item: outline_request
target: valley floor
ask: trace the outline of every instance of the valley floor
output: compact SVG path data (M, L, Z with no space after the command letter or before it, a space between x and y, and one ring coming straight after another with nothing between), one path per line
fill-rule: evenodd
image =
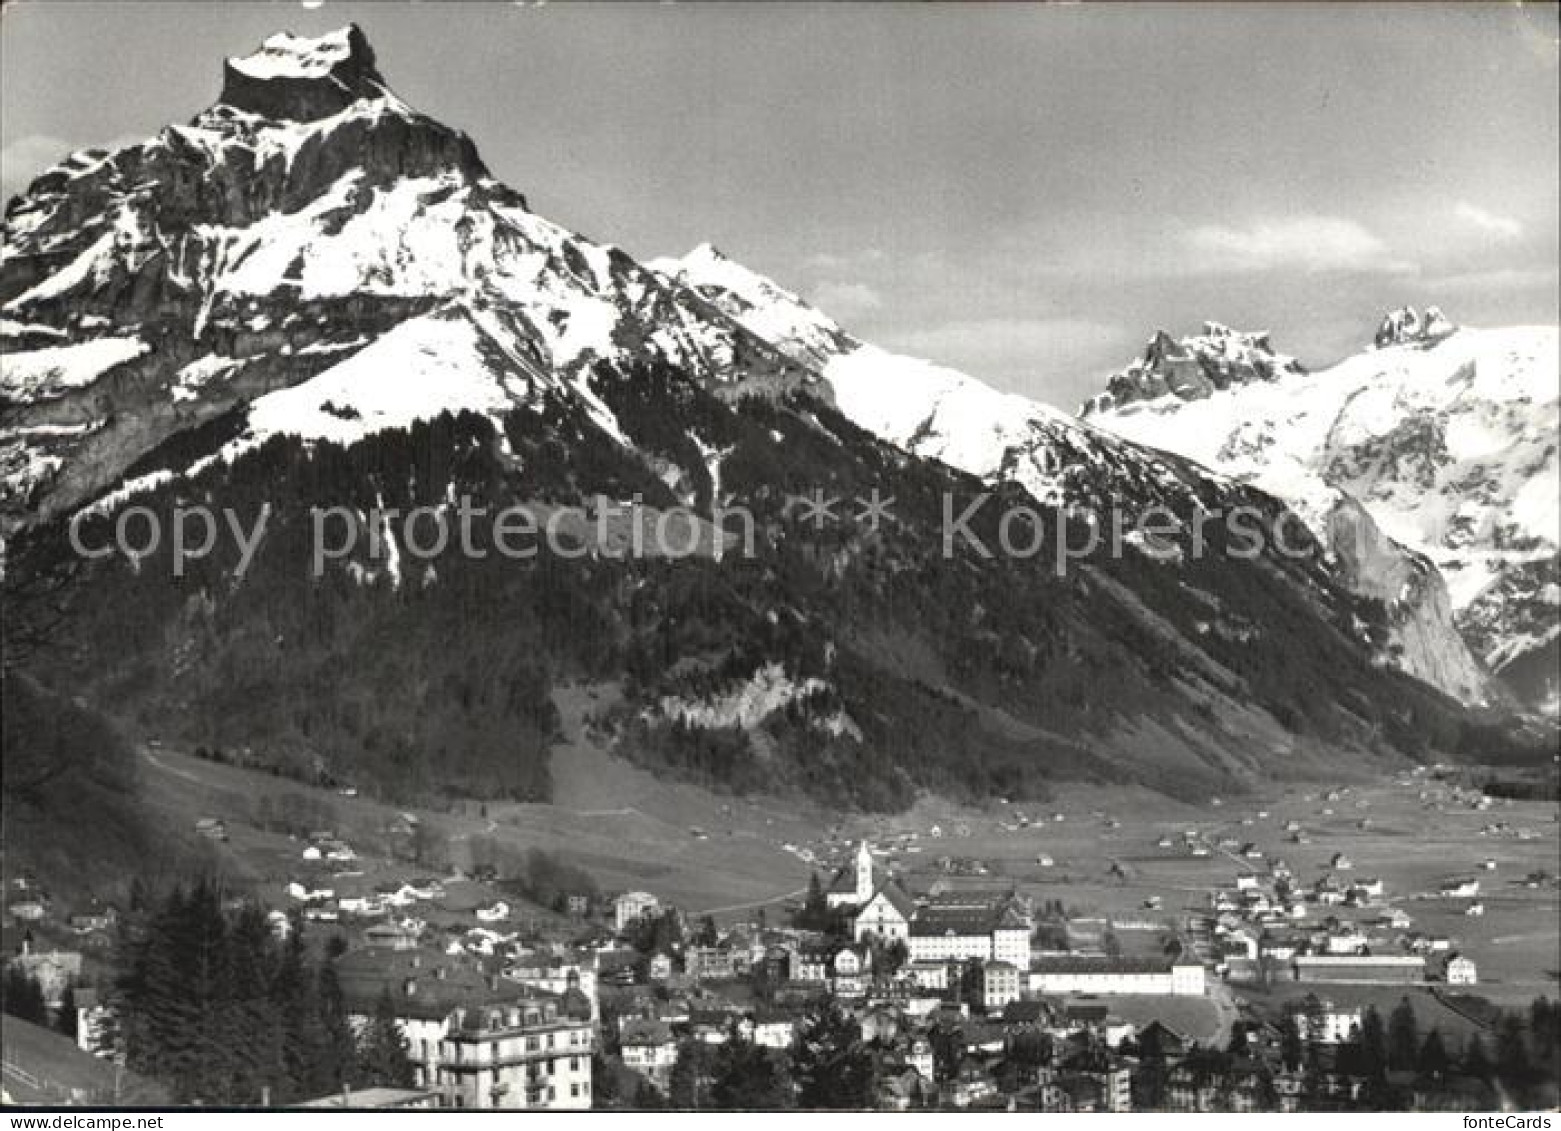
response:
M868 839L911 887L1015 885L1038 903L1057 899L1075 916L1144 917L1181 930L1189 916L1208 912L1210 892L1281 857L1304 887L1320 878L1338 853L1353 864L1339 879L1381 878L1387 904L1405 910L1425 934L1440 935L1479 964L1481 995L1513 1004L1556 989L1561 945L1561 904L1554 881L1531 888L1522 882L1531 872L1556 871L1559 811L1553 803L1497 801L1480 810L1421 773L1365 781L1282 785L1265 792L1185 804L1138 788L1063 787L1048 804L996 803L982 810L924 799L903 815L837 814L798 800L724 797L691 785L660 779L608 754L586 736L582 721L608 692L575 688L559 696L568 740L555 749L553 804L467 803L412 812L433 835L427 869L470 866L473 851L542 849L589 872L603 892L644 889L690 913L747 919L763 907L776 917L799 898L814 870L827 877L861 839ZM408 865L390 861L389 833L404 811L370 799L336 794L164 748L142 749L148 797L166 820L190 827L206 816L223 820L230 840L216 848L228 872L273 905L286 905L285 886L299 871L300 841L256 826L265 797L282 804L302 793L317 795L340 838L356 848L366 879L402 877ZM1479 877L1484 915L1466 915L1470 900L1441 898L1437 885L1454 876ZM1191 855L1183 839L1189 829L1211 848L1208 855ZM1217 845L1222 839L1264 853L1260 860Z

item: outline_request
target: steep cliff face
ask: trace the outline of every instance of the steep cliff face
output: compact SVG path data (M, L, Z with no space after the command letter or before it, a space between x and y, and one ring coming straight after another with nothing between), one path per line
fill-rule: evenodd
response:
M1403 670L1467 702L1484 703L1495 693L1488 675L1457 632L1445 582L1431 560L1413 552L1384 535L1367 510L1355 500L1341 493L1325 518L1326 546L1338 563L1338 577L1352 591L1383 604L1389 631L1386 655Z

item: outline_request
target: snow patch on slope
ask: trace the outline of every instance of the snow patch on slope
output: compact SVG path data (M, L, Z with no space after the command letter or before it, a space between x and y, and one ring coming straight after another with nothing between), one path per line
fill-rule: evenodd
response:
M260 397L249 406L249 437L257 442L277 433L349 445L375 432L433 419L442 413L466 410L498 416L515 405L511 395L480 355L476 328L466 319L426 315L398 325L352 357L301 384Z
M35 350L5 353L0 359L0 393L11 399L25 395L30 399L47 398L66 390L89 386L110 369L143 355L150 347L139 338L111 337Z

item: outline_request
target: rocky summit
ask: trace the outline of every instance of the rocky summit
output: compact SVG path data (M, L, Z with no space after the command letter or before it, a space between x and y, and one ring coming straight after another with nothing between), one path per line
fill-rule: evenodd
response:
M1132 403L1171 395L1184 400L1203 399L1216 392L1253 383L1273 381L1305 371L1294 358L1274 352L1268 333L1242 333L1216 322L1205 322L1202 333L1177 339L1162 329L1151 338L1141 357L1108 379L1106 390L1085 405L1080 414L1086 416Z
M1380 324L1374 339L1374 346L1379 349L1406 344L1433 344L1447 337L1456 331L1457 327L1449 321L1437 306L1427 307L1422 315L1411 305L1387 313Z

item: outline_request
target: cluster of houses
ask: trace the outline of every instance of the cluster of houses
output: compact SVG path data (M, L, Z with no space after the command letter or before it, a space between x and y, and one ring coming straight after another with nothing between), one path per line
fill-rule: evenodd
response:
M1188 959L1037 950L1032 909L1011 890L945 888L914 896L879 869L866 843L823 891L825 903L846 924L843 935L790 928L740 926L666 953L646 955L626 977L608 951L598 954L601 983L612 1001L603 1046L651 1087L666 1093L682 1047L744 1041L779 1052L790 1049L799 1025L827 999L853 1015L873 1056L879 1106L890 1109L930 1106L1017 1108L1053 1111L1123 1111L1131 1109L1131 1052L1139 1027L1116 1016L1101 996L1204 994L1204 966ZM621 932L639 916L668 911L642 892L619 897L613 920ZM1167 1047L1190 1047L1191 1042L1160 1025L1149 1026Z
M946 864L931 891L914 894L879 866L865 841L822 891L833 920L827 930L754 923L688 932L679 911L645 890L621 893L590 923L586 896L569 896L570 921L538 932L487 884L426 877L371 879L348 842L324 830L305 838L299 874L284 889L296 913L348 933L353 943L335 964L353 1022L366 1026L389 996L415 1068L415 1090L395 1100L414 1106L572 1110L594 1105L593 1056L666 1095L686 1048L742 1041L785 1056L801 1027L827 1000L852 1015L872 1055L878 1106L892 1110L934 1106L1059 1111L1131 1111L1136 1092L1159 1110L1296 1110L1304 1088L1321 1088L1346 1103L1360 1083L1330 1072L1319 1084L1280 1061L1280 1028L1253 1022L1246 1051L1213 1071L1192 1037L1165 1023L1173 999L1206 996L1211 972L1232 982L1347 984L1477 983L1475 964L1390 902L1385 885L1337 853L1320 880L1302 883L1282 861L1232 837L1215 843L1189 829L1181 847L1197 856L1216 849L1243 862L1244 872L1211 893L1209 910L1170 943L1125 954L1104 935L1139 927L1164 936L1161 922L1070 921L1065 941L1037 928L1031 904L1014 890L976 887L986 870ZM1361 1011L1310 994L1292 1008L1294 1027L1306 1044L1326 1050L1349 1040L1361 1023ZM15 959L56 992L80 979L81 955L27 950ZM47 915L44 896L24 890L8 894L12 924L38 923ZM1480 880L1459 875L1434 893L1479 915ZM90 991L78 991L83 1047L93 1047L106 1012ZM112 908L72 917L70 928L91 936L112 930ZM1160 1016L1118 1000L1167 998ZM291 916L274 910L270 923L280 936L292 928ZM215 820L199 831L216 839L227 831ZM675 931L639 929L669 916Z
M874 990L869 999L846 1004L872 1059L876 1106L887 1111L932 1107L1017 1109L1055 1111L1131 1111L1131 1063L1116 1051L1134 1030L1118 1021L1111 1030L1117 1045L1107 1048L1106 1010L1069 1009L1041 1000L1015 1001L1000 1009L983 1011L945 1002L924 1010L916 1002ZM807 1011L796 1006L740 1006L717 998L673 996L664 1000L647 998L642 1012L619 1017L615 1044L622 1063L659 1091L668 1093L681 1050L690 1040L714 1047L738 1040L780 1053L789 1050Z
M443 881L436 878L370 881L358 874L289 881L285 892L300 908L304 918L311 921L334 922L349 919L405 918L407 912L418 904L442 903L446 896ZM488 922L499 918L490 912Z
M1210 897L1211 911L1201 925L1218 973L1234 983L1287 981L1368 984L1408 984L1424 982L1436 974L1449 983L1467 985L1478 981L1473 960L1453 952L1449 938L1414 930L1412 915L1388 903L1384 881L1371 876L1341 877L1354 866L1341 855L1335 855L1328 873L1311 885L1301 884L1281 859L1270 860L1266 873L1251 871L1236 875L1233 886L1214 890ZM1448 898L1470 898L1478 894L1478 880L1455 879L1442 884L1441 893Z
M635 930L647 918L679 914L646 891L627 892L614 899L607 928L581 927L568 942L544 943L508 928L508 907L471 907L469 927L436 930L414 912L446 895L437 880L379 884L369 895L344 893L341 877L288 889L306 911L331 911L358 928L359 944L338 959L338 976L354 1017L365 1023L387 992L409 1044L419 1090L439 1106L565 1109L591 1106L591 1054L604 1051L657 1090L666 1091L682 1045L740 1040L779 1052L790 1049L799 1024L826 999L853 1012L873 1050L882 1106L1017 1104L1032 1110L1128 1110L1130 1065L1116 1052L1139 1031L1097 1000L1112 994L1202 995L1205 967L1192 959L1036 949L1030 906L1012 891L938 889L916 898L878 868L866 843L827 887L824 901L847 924L844 934L751 924L699 935L642 953L648 933ZM1015 1047L1036 1040L1054 1052L1016 1062ZM944 1048L944 1070L934 1069L933 1046ZM1162 1044L1189 1043L1166 1030Z

